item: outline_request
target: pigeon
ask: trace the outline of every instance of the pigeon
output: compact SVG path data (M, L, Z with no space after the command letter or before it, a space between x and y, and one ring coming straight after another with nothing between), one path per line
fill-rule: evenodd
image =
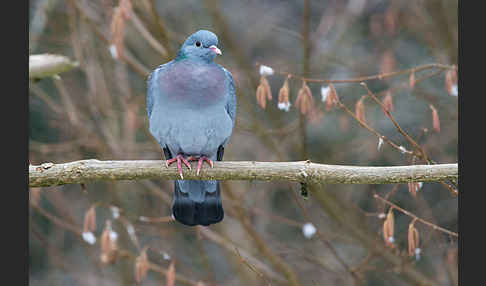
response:
M176 163L181 180L174 180L174 199L172 209L173 216L177 222L190 226L201 225L206 226L220 222L224 218L219 180L183 180L183 165L191 169L190 161L197 161L197 175L205 161L212 168L214 160L221 161L235 124L236 103L235 87L232 75L228 70L214 62L215 56L223 54L218 47L218 38L213 32L206 30L199 30L187 38L173 60L159 66L149 74L147 85L147 93L146 104L150 132L160 145L163 151L166 161L166 166Z

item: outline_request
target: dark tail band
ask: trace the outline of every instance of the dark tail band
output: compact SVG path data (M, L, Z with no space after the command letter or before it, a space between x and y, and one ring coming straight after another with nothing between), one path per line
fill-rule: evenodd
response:
M220 191L220 186L219 181L193 181L187 180L181 183L183 181L175 181L173 210L173 214L176 220L185 225L191 226L200 225L206 226L220 222L224 216Z

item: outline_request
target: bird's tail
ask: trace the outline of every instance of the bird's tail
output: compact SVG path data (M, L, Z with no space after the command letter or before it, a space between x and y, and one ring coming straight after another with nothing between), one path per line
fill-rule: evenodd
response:
M224 216L220 191L220 186L219 181L211 181L207 180L203 181L193 180L176 180L175 183L174 193L173 214L176 220L183 224L190 226L198 225L202 225L206 226L220 222Z

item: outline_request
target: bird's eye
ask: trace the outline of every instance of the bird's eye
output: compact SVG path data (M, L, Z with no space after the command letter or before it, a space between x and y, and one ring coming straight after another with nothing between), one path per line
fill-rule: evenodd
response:
M201 45L201 42L199 41L198 41L194 44L198 47L202 46Z

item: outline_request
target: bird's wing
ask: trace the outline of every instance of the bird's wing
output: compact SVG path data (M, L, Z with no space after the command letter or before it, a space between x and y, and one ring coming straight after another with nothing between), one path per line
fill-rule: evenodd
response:
M230 72L226 69L224 67L220 66L224 72L225 76L228 81L228 95L226 99L225 109L232 121L232 129L234 129L237 104L236 97L235 86L233 78L231 72ZM220 161L222 160L224 152L224 149L227 144L229 140L229 136L219 147L217 153L217 160Z
M228 81L229 87L229 93L227 98L226 107L225 105L226 110L232 121L234 128L235 122L236 110L237 106L234 81L232 74L228 70L223 67L221 67L225 73L225 75Z
M158 77L159 73L164 71L168 68L171 63L172 65L172 61L166 63L159 66L151 72L148 78L147 83L146 107L146 108L149 120L152 112L152 111L156 98L157 95L155 90L158 86Z
M158 96L157 92L160 92L159 85L158 86L159 80L159 74L167 70L172 61L168 62L159 66L151 72L148 78L147 83L146 107L147 112L149 121L150 121L153 108L156 100ZM162 143L162 138L155 138L159 143L163 149L166 160L171 159L173 157L170 151L163 141Z

